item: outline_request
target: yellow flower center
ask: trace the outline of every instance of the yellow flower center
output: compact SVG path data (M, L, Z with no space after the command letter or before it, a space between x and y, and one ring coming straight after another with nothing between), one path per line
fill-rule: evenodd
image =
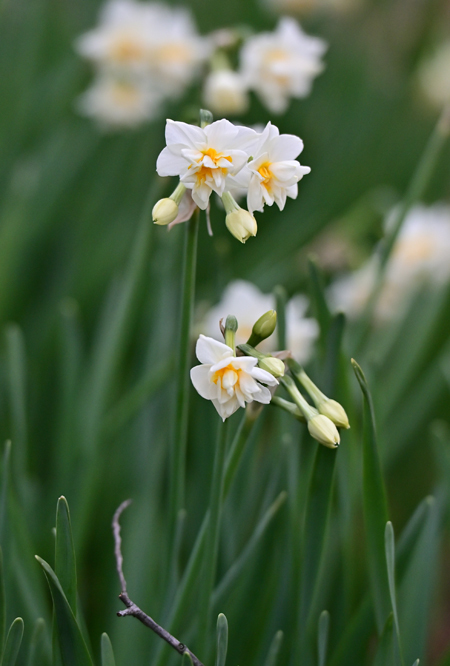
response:
M162 62L162 64L168 63L169 64L175 64L190 63L192 59L192 50L183 44L177 43L173 43L171 44L167 44L159 48L157 52L157 59Z
M394 249L393 256L407 264L413 265L429 258L433 256L434 246L430 239L425 236L423 237L400 241L396 249Z
M228 391L231 387L231 390L236 384L239 385L239 375L241 371L240 369L235 369L231 363L229 365L215 372L212 378L213 383L219 384L221 388Z
M130 108L135 106L138 101L139 97L137 89L133 86L126 83L115 83L115 84L111 91L111 96L115 104L119 106L128 107Z
M260 175L261 175L263 179L261 183L267 190L270 190L270 182L273 177L273 175L270 169L270 163L266 162L259 167L258 171Z
M127 36L120 39L111 47L111 55L112 59L118 62L127 63L138 60L143 60L145 56L144 48L132 38Z
M222 167L209 167L202 164L196 174L198 185L204 184L207 179L211 180L213 177L212 172L219 170L225 177L227 174L229 169ZM200 164L206 156L208 157L217 165L218 160L224 159L228 161L232 164L232 158L223 154L223 153L217 151L213 148L208 148L208 149L201 151L201 156L196 161ZM191 164L188 168L189 169L193 168Z

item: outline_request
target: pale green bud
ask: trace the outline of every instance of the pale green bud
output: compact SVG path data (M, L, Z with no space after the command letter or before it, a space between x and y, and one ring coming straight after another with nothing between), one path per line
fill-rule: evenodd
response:
M226 225L231 234L242 243L244 243L252 236L256 236L257 230L257 224L255 218L247 211L241 208L237 211L233 211L226 216Z
M173 199L169 198L165 198L158 201L153 208L152 213L153 222L158 225L164 226L169 224L175 220L178 214L178 205Z
M238 323L236 317L232 315L228 315L226 320L224 332L225 343L235 352L235 335L238 328Z
M285 367L284 362L280 359L273 357L267 357L259 360L258 365L260 368L270 373L276 378L284 376L285 371Z
M275 310L270 310L262 315L255 323L252 329L252 333L247 343L254 347L267 338L273 333L276 327L277 319L277 315Z
M325 446L333 449L339 447L340 439L339 433L334 423L326 416L319 414L308 420L308 429L312 437Z
M341 404L336 401L332 399L327 399L317 405L319 413L327 417L338 427L347 429L350 428L349 420L345 411Z

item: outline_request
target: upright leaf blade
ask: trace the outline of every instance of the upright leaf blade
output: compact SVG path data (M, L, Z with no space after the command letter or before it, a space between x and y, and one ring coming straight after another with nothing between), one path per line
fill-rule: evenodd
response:
M22 618L19 617L14 620L10 627L6 641L4 653L3 652L2 666L15 666L22 640L24 628L24 624Z
M284 635L282 631L278 631L275 635L272 641L264 666L276 666L278 656L282 643Z
M46 642L45 629L45 622L43 618L38 618L35 623L30 643L27 661L27 666L42 666L46 663L46 647L45 640Z
M77 579L75 554L72 534L69 507L66 498L62 496L58 499L56 517L55 565L55 572L75 617L77 613Z
M379 642L377 652L375 657L374 666L395 666L394 643L394 627L393 614L391 613L388 618Z
M224 614L220 613L217 620L217 645L216 666L225 666L226 660L227 651L228 643L228 624L226 616Z
M327 610L323 610L319 618L318 629L318 666L325 666L326 661L328 642L329 626L330 616Z
M3 558L3 554L0 546L0 654L2 656L5 642L6 622L6 601L5 596L4 577Z
M64 666L93 666L92 660L87 648L79 626L59 581L56 575L48 563L36 555L36 558L44 570L50 589L53 601L59 645Z
M104 632L101 637L101 652L102 666L116 666L112 645L108 635Z
M381 635L386 621L391 609L389 587L386 567L384 533L388 515L386 495L379 457L376 432L374 411L370 391L364 373L356 361L352 359L353 368L363 394L364 402L363 470L363 499L365 527L366 531L368 564L378 632Z
M397 639L397 644L399 656L398 662L403 666L404 663L402 651L396 596L395 575L395 544L394 533L392 523L388 520L385 530L385 542L386 560L390 595L395 631Z

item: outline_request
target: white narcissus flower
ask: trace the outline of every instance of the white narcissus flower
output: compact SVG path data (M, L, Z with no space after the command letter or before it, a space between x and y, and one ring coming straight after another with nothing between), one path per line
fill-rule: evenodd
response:
M161 98L147 82L139 77L126 79L118 78L111 75L103 75L96 79L91 87L86 90L78 99L78 107L81 113L93 118L106 128L134 127L157 116L160 110Z
M450 39L440 44L433 55L423 62L418 71L418 80L423 93L431 104L440 108L445 104L450 101Z
M359 7L365 0L265 0L265 4L269 5L274 10L281 13L288 13L301 15L315 12L326 11L346 12Z
M236 344L246 343L251 334L254 323L265 313L276 308L275 299L272 294L263 294L253 283L242 280L235 280L228 285L223 294L222 300L205 314L197 330L204 330L208 335L217 339L221 339L219 321L227 316L229 312L233 312L240 324L236 336ZM297 295L288 302L286 309L286 329L287 347L299 363L304 364L311 358L313 347L319 331L316 320L305 316L309 303L305 296ZM258 345L258 350L264 353L268 353L277 351L276 335L274 334Z
M279 22L275 31L261 33L249 38L243 46L240 57L240 65L241 73L249 88L255 90L269 110L275 113L283 113L287 108L290 97L297 98L306 97L310 92L313 80L323 69L321 58L326 50L326 43L319 38L311 37L304 33L298 23L293 18L283 17Z
M166 146L160 154L157 161L157 171L160 176L179 176L181 182L192 191L192 198L202 211L207 208L211 192L215 192L220 196L225 192L228 175L235 175L248 163L249 151L258 139L258 134L250 128L236 126L223 119L212 123L203 128L181 122L168 120L166 127Z
M220 416L225 420L241 407L245 408L246 404L255 401L265 404L271 403L271 392L264 384L275 386L279 383L270 373L257 367L257 358L244 356L235 357L232 349L226 345L204 335L200 335L196 347L196 355L201 364L191 369L191 380L196 390L203 398L211 400Z
M388 263L375 314L379 322L385 321L400 315L410 296L420 285L440 286L450 281L450 205L437 204L433 206L415 206L410 212L404 222ZM377 257L372 257L358 270L335 281L329 288L329 299L334 308L342 310L351 318L357 317L363 310L374 287L377 274Z
M206 108L210 109L214 113L226 116L231 115L235 115L243 113L247 110L249 103L246 84L240 74L230 69L219 69L210 73L206 79L204 85L203 96Z
M292 135L280 135L278 128L269 122L262 133L258 142L254 149L253 159L246 166L246 172L250 173L248 184L247 204L250 212L255 210L262 211L265 204L270 206L276 203L280 210L284 209L287 197L295 199L298 194L298 181L311 171L310 167L301 165L295 159L303 149L303 142L299 137Z

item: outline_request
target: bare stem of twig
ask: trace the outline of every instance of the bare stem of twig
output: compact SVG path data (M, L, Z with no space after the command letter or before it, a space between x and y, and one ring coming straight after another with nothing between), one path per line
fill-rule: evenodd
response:
M130 505L132 500L126 500L119 506L114 515L112 523L112 527L115 547L114 548L116 563L116 567L121 587L121 591L119 598L127 608L117 613L118 617L130 616L134 617L157 634L181 655L187 652L190 656L194 666L203 666L202 662L183 644L157 623L137 606L128 596L126 580L123 573L123 558L121 548L121 538L120 534L121 528L119 521L122 512Z

